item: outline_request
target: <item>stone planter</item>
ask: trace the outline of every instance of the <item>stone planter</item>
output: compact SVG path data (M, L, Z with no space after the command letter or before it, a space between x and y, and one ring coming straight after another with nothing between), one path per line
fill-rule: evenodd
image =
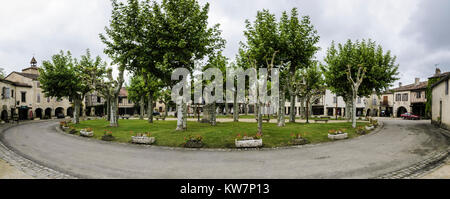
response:
M356 133L360 135L365 135L367 133L366 130L362 129L360 130L356 130Z
M154 143L155 141L155 137L139 136L132 136L132 143L137 144L147 144L149 145Z
M104 135L104 137L103 135L101 139L104 141L114 141L115 139L115 137L111 135Z
M297 138L299 139L293 139L292 142L293 145L302 145L309 144L309 141L308 140L301 138Z
M204 144L203 143L202 141L189 140L185 143L184 147L187 148L202 148Z
M366 126L365 129L369 131L373 130L376 128L373 126Z
M328 138L332 140L339 140L346 139L348 138L348 134L347 133L343 133L341 134L328 134Z
M94 136L94 132L92 131L93 132L88 132L84 130L80 130L80 136L87 137L93 137Z
M262 147L263 143L263 140L261 139L244 140L237 140L236 138L235 142L235 146L238 148L253 148Z

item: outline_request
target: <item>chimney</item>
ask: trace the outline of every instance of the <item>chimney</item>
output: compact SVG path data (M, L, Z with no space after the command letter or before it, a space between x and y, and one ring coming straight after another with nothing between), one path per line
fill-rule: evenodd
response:
M415 85L419 85L420 81L420 78L415 78Z
M435 75L436 76L440 75L441 74L441 70L438 68L436 68Z
M399 82L399 87L402 87L402 82Z

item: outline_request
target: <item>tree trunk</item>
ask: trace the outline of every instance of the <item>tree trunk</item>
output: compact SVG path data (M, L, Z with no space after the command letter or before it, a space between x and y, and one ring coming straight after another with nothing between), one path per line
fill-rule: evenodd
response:
M261 107L261 103L257 102L256 104L258 123L257 125L258 129L258 133L262 133L262 120Z
M217 125L216 116L216 110L217 112L216 106L216 102L213 102L211 110L212 111L210 115L211 119L211 124L212 126L216 126Z
M248 115L248 111L249 107L248 108L248 104L247 101L244 105L244 109L246 117Z
M111 110L110 110L111 112L110 127L118 127L118 116L117 112L118 96L115 96L113 100L111 100Z
M111 119L111 98L109 95L106 100L107 100L107 120L110 121Z
M239 122L239 107L237 101L237 90L236 88L234 94L233 109L234 109L233 112L233 118L234 122Z
M183 129L186 130L187 130L187 120L188 108L187 103L183 103Z
M284 127L285 125L285 89L283 89L283 90L280 94L280 101L278 115L278 126L280 127Z
M141 96L140 103L139 102L140 106L140 112L139 119L142 120L144 119L144 115L145 109L144 111L145 105L144 96Z
M151 92L149 93L148 102L148 108L147 106L148 112L148 123L153 123L153 93Z
M309 97L307 97L306 102L306 108L305 112L306 118L306 123L309 123L309 117L310 105L310 101Z
M168 115L169 107L169 103L165 103L165 112L163 118L164 122L165 121Z
M182 131L184 130L183 125L184 127L183 122L184 122L183 117L184 114L183 111L184 110L181 104L177 104L176 107L177 105L177 126L176 130L178 131Z
M74 114L73 121L71 121L75 124L79 124L79 117L81 101L79 99L75 98L74 98Z
M355 128L356 128L356 102L357 94L358 90L356 89L354 89L352 97L352 127Z
M300 103L300 112L299 110L300 117L305 118L305 106L304 102L305 104L305 99L303 98L301 98Z
M290 97L290 118L289 122L291 123L295 123L295 97L291 92Z

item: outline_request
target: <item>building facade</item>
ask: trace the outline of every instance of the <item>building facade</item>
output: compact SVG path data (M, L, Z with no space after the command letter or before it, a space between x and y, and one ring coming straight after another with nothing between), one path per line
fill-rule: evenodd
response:
M0 101L2 110L2 120L7 121L12 120L15 115L21 120L33 119L37 118L42 119L55 117L59 114L63 114L65 116L73 116L73 108L69 99L62 99L58 100L55 98L46 97L43 93L40 87L39 76L39 72L36 59L33 57L30 63L31 66L22 70L22 72L12 72L1 81L0 85L2 89L2 100Z
M447 76L442 77L439 81L432 85L432 101L431 105L432 109L432 123L442 127L450 130L450 103L449 86L449 82L450 74L445 75Z

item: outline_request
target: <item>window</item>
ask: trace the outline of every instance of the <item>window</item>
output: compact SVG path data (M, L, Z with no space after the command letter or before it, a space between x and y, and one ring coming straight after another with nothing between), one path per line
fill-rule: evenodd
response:
M357 99L357 103L360 104L361 104L361 98L359 96Z
M401 101L401 94L396 94L396 101Z
M40 82L37 82L37 88L40 88Z
M21 92L21 102L25 103L26 101L26 92Z
M419 92L416 92L416 97L417 99L422 98L421 93L421 91L417 91Z
M14 98L14 90L11 90L11 97Z
M2 99L9 99L10 97L10 88L4 87L3 86L2 93Z
M333 103L335 103L336 105L337 101L337 97L333 97Z
M403 93L402 101L408 101L408 95L406 92L404 95Z
M445 94L448 95L449 93L449 81L447 78L445 85Z
M131 99L128 99L128 104L132 104L132 103Z
M374 96L372 103L373 105L377 105L377 100Z
M50 100L50 97L47 97L47 101L49 104Z
M40 103L40 93L38 93L37 96L37 103Z
M97 97L97 103L101 103L101 97Z
M119 104L123 103L123 98L119 97Z

